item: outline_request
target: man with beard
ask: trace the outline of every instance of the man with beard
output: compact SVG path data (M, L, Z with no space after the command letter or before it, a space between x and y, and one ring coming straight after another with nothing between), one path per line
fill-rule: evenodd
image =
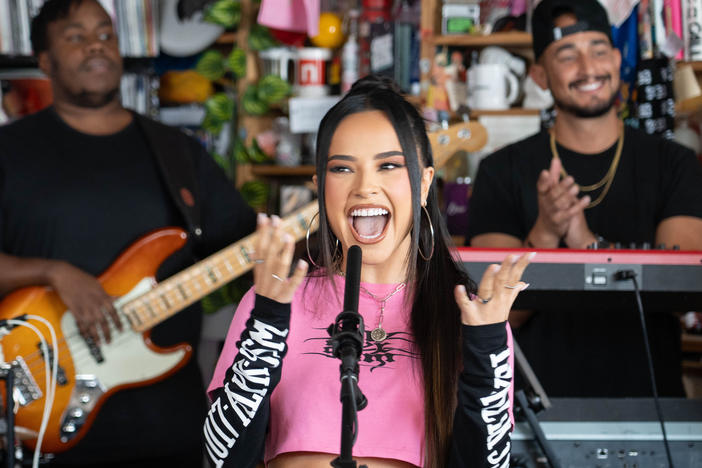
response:
M255 230L255 214L198 142L180 132L122 108L118 92L123 67L111 18L95 0L48 0L32 23L32 43L42 71L50 78L54 97L54 106L0 129L0 293L4 294L24 286L44 285L52 287L75 317L82 336L99 344L119 339L120 314L95 277L107 269L125 249L146 233L167 226L180 226L189 232L191 240L159 268L159 279L177 272L193 262L226 246ZM202 466L201 427L206 411L206 397L195 357L188 364L164 380L148 386L119 391L108 399L84 438L74 448L57 455L51 466L165 466ZM199 306L179 313L152 329L151 339L160 347L185 342L193 346L199 342L201 311Z
M684 250L702 250L702 171L693 153L679 145L623 126L614 105L619 86L620 51L613 47L607 14L597 0L543 0L535 9L532 20L533 44L536 61L533 73L535 80L553 94L557 114L553 128L502 149L481 162L470 204L467 238L471 246L497 248L583 248L603 238L611 243L677 246ZM576 304L559 305L561 310L513 311L510 318L519 343L545 389L551 396L650 396L651 388L643 339L635 310L612 307L575 311ZM648 314L648 327L659 391L663 395L682 395L679 321L672 313Z

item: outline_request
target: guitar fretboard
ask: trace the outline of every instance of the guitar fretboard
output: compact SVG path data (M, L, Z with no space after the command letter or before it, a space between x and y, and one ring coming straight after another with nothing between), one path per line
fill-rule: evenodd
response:
M256 232L161 282L157 287L123 305L122 310L134 330L144 332L188 306L253 268L255 258L255 248ZM282 220L283 229L297 240L304 238L309 224L317 210L317 201L310 203L291 215ZM309 230L313 233L316 229L318 224L315 220L315 225Z

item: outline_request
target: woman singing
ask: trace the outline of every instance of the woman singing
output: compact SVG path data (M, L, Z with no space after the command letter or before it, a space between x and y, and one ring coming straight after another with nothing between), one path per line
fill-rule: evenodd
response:
M452 255L438 205L432 156L422 118L389 81L371 77L360 80L324 117L318 134L315 182L319 198L319 253L309 274L307 263L299 259L290 274L294 248L293 238L284 232L277 217L259 216L254 285L239 304L208 391L212 402L204 428L206 448L213 466L254 467L261 461L271 468L328 467L340 450L341 418L339 362L332 354L327 328L342 309L347 251L354 244L363 249L359 309L366 326L365 344L360 361L359 386L368 399L368 406L358 413L357 439L353 448L354 460L369 467L508 467L510 449L512 378L511 334L505 320L518 293L527 286L520 278L532 255L513 255L487 269L477 289Z

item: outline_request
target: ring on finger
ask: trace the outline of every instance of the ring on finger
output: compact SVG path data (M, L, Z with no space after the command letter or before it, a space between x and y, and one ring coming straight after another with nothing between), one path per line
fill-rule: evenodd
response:
M264 263L266 261L263 259L255 259L254 258L253 263L260 264Z
M521 286L518 284L514 285L504 284L504 287L510 289L519 289Z
M272 277L281 282L284 282L285 280L279 276L275 274L272 274Z
M486 304L490 302L492 298L492 296L486 299L484 299L478 295L476 295L476 297L482 304Z

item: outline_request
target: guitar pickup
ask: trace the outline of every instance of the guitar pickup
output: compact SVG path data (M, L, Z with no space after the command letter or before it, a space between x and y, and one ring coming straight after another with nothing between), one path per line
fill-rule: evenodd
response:
M92 337L88 336L82 336L85 342L88 347L90 353L97 363L101 363L105 360L99 346L95 342Z
M59 365L57 367L57 385L63 386L67 384L68 382L64 369ZM53 347L47 346L48 351L48 361L51 367L54 357L54 352ZM41 342L37 343L37 347L42 355L42 357L46 362L47 356L45 356L41 346Z

